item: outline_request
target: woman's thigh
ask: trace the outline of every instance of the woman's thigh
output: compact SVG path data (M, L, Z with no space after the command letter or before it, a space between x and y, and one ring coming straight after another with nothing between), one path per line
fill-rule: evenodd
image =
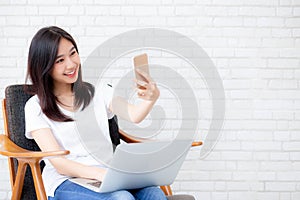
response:
M54 197L49 197L48 200L70 200L68 199L77 200L81 200L85 199L94 200L135 200L134 196L129 192L125 190L115 191L117 192L105 193L98 193L81 186L72 182L68 180L64 182L56 189Z
M167 200L166 196L165 195L162 190L158 187L148 187L144 188L135 190L130 190L130 191L137 200Z

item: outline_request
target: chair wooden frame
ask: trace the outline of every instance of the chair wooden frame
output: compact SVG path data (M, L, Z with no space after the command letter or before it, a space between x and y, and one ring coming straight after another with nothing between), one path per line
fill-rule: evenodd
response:
M45 152L37 151L30 151L20 147L10 140L10 134L8 128L8 117L6 111L6 101L7 100L3 99L2 104L2 108L4 124L4 135L0 133L0 154L8 157L12 194L12 200L20 200L22 190L27 166L29 165L31 169L35 187L37 198L39 200L47 200L47 198L42 179L40 166L40 162L43 158L66 155L70 153L68 150L60 151ZM126 142L131 143L137 143L145 141L135 137L128 134L121 130L119 130L120 138ZM160 186L164 193L168 196L172 196L172 191L170 186ZM16 175L14 169L14 164L13 159L15 158L18 162L18 167ZM198 146L202 145L202 141L192 142L192 146Z
M52 152L30 151L25 149L18 146L10 140L10 134L8 128L8 120L6 112L6 102L5 98L2 102L2 106L4 125L4 136L2 133L0 136L0 154L8 157L8 160L10 175L12 194L11 200L16 200L20 199L24 181L24 178L26 171L27 166L29 165L31 169L32 175L34 180L34 184L38 200L48 200L45 192L44 185L42 179L40 166L40 162L43 158L57 156L61 156L69 154L69 151L66 150L62 151L50 151ZM15 175L14 169L14 165L13 158L17 159L18 165L17 173Z

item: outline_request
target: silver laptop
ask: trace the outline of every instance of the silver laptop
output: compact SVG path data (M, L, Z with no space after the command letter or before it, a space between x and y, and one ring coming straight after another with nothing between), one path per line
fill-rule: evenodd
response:
M182 165L189 150L192 141L174 141L170 142L160 142L138 143L130 143L132 144L123 143L117 146L115 153L105 176L103 182L96 180L81 178L72 178L71 181L97 192L109 192L126 189L127 190L132 189L136 189L150 186L169 185L173 183Z

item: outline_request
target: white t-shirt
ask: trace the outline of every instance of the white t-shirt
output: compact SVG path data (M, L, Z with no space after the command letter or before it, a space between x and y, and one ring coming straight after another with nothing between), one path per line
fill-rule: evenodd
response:
M93 155L86 149L81 140L79 136L77 127L75 122L57 122L50 119L42 112L37 95L35 95L28 100L25 106L25 121L26 127L25 136L29 139L33 139L31 133L33 131L44 128L50 128L54 136L59 144L61 145L62 149L69 150L70 154L66 156L68 159L76 161L86 165L92 165L102 167L106 167L95 159ZM113 94L113 89L109 86L102 87L102 92L96 91L96 96L94 99L97 105L94 107L100 110L97 112L97 121L100 128L106 139L105 141L100 141L103 142L111 144L110 136L109 134L108 119L113 118L113 113L110 112L109 107L109 103L111 102ZM45 159L45 167L42 174L44 184L47 196L53 196L56 189L60 184L70 177L59 174L49 161ZM76 113L66 110L61 107L59 107L62 113L73 118L76 114ZM86 129L89 130L89 127Z

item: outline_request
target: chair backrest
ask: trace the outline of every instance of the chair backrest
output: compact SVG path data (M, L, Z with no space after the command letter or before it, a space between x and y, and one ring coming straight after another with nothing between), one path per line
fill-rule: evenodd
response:
M5 104L4 117L7 121L6 133L11 140L16 144L21 147L26 149L36 151L40 151L38 146L34 140L30 140L25 137L25 118L24 107L27 101L32 95L25 91L30 90L30 85L11 85L6 88L5 93ZM33 180L30 169L28 167L25 176L21 199L28 200L33 200L37 199L36 197ZM111 139L115 147L120 143L119 132L117 121L117 117L116 116L108 121ZM14 182L18 164L17 163L16 159L10 159L9 166L11 170L10 172L11 174L12 183ZM41 171L44 167L44 162L41 162Z
M16 144L21 147L29 150L38 151L40 150L34 140L30 140L25 137L25 120L24 107L26 102L32 95L25 92L25 85L13 85L7 87L5 91L5 102L6 106L5 110L7 122L7 134L10 139ZM36 199L36 197L33 180L29 166L26 171L22 193L21 199ZM18 164L16 159L10 159L10 170L12 181L14 184L15 177L17 170ZM41 164L41 170L44 166L43 162Z

